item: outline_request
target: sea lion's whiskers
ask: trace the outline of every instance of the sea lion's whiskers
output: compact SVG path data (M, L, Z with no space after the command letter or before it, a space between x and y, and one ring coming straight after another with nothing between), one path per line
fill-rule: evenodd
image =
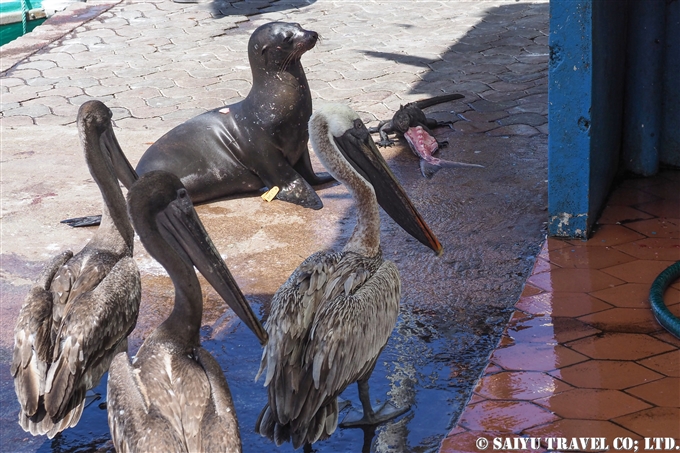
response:
M302 54L306 51L302 48L299 48L290 54L286 56L286 57L281 65L280 64L279 72L283 72L287 69L289 64L297 59L301 58Z

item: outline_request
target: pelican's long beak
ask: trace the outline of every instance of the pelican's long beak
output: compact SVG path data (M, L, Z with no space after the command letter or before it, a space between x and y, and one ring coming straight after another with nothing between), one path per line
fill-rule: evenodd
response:
M113 129L112 124L109 124L105 131L100 135L100 145L109 155L117 178L128 190L132 185L138 178L139 180L137 173L128 160L122 150L118 142Z
M353 128L348 129L341 137L333 137L338 147L346 159L374 188L378 202L391 218L401 226L405 231L438 254L442 252L442 246L436 237L417 210L379 152L366 127L360 119L355 119Z
M189 197L185 189L180 189L177 199L173 200L163 212L157 216L157 220L169 234L164 234L167 241L169 235L179 247L175 247L178 252L184 251L185 255L247 326L252 330L262 345L267 343L268 335L255 314L210 238L194 209Z

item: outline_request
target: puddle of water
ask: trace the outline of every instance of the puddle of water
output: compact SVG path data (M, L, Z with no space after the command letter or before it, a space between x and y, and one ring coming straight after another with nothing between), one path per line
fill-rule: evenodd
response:
M478 350L480 338L473 334L456 334L451 338L445 339L423 332L423 326L431 326L431 320L404 313L388 344L380 358L370 381L371 395L375 404L381 403L389 396L397 404L412 404L412 409L402 417L378 427L373 436L360 429L338 429L330 439L314 444L314 451L323 452L371 451L376 452L437 452L439 443L449 428L453 416L468 399L470 385L478 375L486 357L479 358L473 351ZM267 398L262 382L254 382L262 351L252 333L240 321L221 328L204 327L203 346L214 356L225 372L234 400L238 416L244 452L294 452L291 443L278 447L254 432L253 426ZM0 395L3 413L0 417L3 427L0 437L0 444L6 449L20 453L112 452L106 413L99 405L106 399L106 376L94 391L103 397L86 408L79 424L50 440L44 436L34 437L22 431L17 422L18 405L11 379L1 379ZM0 371L4 377L9 377L10 350L3 350ZM356 385L352 384L342 396L360 408ZM463 351L462 355L451 355L454 350ZM261 312L261 306L253 306L255 312Z

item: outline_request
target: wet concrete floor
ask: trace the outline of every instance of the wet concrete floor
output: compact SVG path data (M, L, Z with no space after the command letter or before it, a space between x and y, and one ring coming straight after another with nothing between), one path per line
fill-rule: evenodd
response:
M411 197L444 246L444 253L438 257L405 233L383 213L382 242L385 257L397 263L403 281L401 317L370 381L373 399L381 401L388 397L398 404L412 404L412 410L398 420L379 427L374 436L355 429L339 430L328 440L314 445L317 452L359 451L396 452L435 451L466 402L513 308L542 241L545 212L545 141L543 137L490 137L439 129L439 137L450 142L441 157L485 165L482 169L442 170L429 181L421 176L417 159L402 142L383 153ZM266 317L270 297L304 257L322 248L340 248L355 226L351 198L342 185L332 185L319 191L325 206L322 211L311 211L281 202L265 203L258 197L222 201L197 207L198 213L243 290L261 316ZM3 280L3 325L1 367L2 443L13 451L68 452L111 448L105 414L98 400L87 408L79 425L52 440L23 433L16 422L17 406L8 370L11 353L11 331L20 302L48 254L38 247L30 260L23 259L6 243L2 272L16 276L12 285ZM253 382L262 352L253 336L237 321L212 289L204 282L204 345L224 368L234 396L245 451L292 451L290 445L278 448L254 433L252 427L267 396L260 382ZM55 253L69 245L77 250L95 230L73 230L57 223L64 216L97 213L97 189L85 176L68 209L39 207L57 199L40 193L17 215L26 216L28 210L42 220L15 232L12 244L29 246L31 234L49 235ZM137 242L135 256L143 276L143 300L138 324L131 338L131 350L135 352L147 334L169 314L174 293L169 278ZM120 130L119 139L134 163L139 158L135 147L127 147L128 134ZM355 385L344 395L359 406ZM104 381L96 391L105 396Z

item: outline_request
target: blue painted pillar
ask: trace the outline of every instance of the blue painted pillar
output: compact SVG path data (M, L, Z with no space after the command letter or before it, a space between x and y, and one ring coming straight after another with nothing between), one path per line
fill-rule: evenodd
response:
M661 133L660 154L660 159L663 163L680 167L680 1L676 0L666 4L666 30L665 67L663 77L663 124Z
M549 233L553 236L586 237L588 229L588 215L591 113L592 97L592 0L552 0L550 4L549 115L550 134L548 140L549 153L548 160L548 189Z
M617 170L621 143L623 116L624 69L626 44L625 40L627 1L583 0L552 0L550 25L549 100L549 125L548 185L549 233L554 236L586 238L602 209Z
M661 163L680 166L680 0L550 0L549 116L550 132L548 143L548 189L549 235L586 239L605 203L615 176L622 173L619 168L646 176L656 174Z
M628 60L626 64L626 76L624 140L622 152L622 159L627 169L639 175L648 176L655 174L658 170L660 141L661 137L663 77L665 46L665 0L646 0L630 2L630 22L628 32Z

